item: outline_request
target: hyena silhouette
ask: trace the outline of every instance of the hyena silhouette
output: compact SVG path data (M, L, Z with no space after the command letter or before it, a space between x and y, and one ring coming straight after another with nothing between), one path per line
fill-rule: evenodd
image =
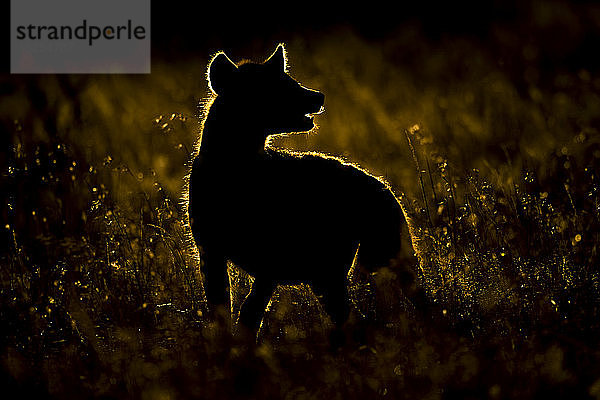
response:
M361 268L371 271L388 264L400 251L400 234L404 219L401 207L388 185L357 167L330 156L312 153L293 153L269 148L267 138L272 134L310 131L314 126L313 117L324 106L324 94L304 87L287 74L285 48L280 44L272 55L262 64L243 62L236 65L223 53L216 55L209 64L208 77L211 90L216 94L204 120L199 150L193 162L189 185L189 212L193 235L203 257L206 295L210 305L226 304L228 279L226 263L228 259L256 277L253 288L241 311L241 320L255 330L258 326L276 284L307 282L316 294L321 296L324 309L338 326L346 321L349 311L346 295L347 273L357 255Z

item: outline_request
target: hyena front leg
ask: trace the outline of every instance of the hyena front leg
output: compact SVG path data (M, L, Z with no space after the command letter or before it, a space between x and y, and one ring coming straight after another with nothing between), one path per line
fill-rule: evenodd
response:
M242 307L239 321L247 327L257 332L260 326L267 305L271 298L275 285L273 282L268 279L260 277L261 278L256 278L252 288L252 291Z
M225 257L221 255L217 252L205 251L203 258L204 263L203 267L204 281L204 286L205 292L209 306L213 311L220 305L225 305L228 310L228 303L229 305L228 276Z

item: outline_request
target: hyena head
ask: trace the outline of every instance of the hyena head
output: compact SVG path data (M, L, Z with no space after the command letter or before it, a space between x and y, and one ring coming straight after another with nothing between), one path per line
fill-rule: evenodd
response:
M292 78L286 71L286 59L284 46L280 44L272 55L263 64L244 63L239 66L235 64L223 53L219 53L210 64L208 74L211 90L219 96L221 104L227 105L227 109L231 114L231 118L239 118L241 123L249 127L257 128L267 135L271 134L309 131L314 127L313 114L321 112L324 101L324 95L317 91L306 88Z

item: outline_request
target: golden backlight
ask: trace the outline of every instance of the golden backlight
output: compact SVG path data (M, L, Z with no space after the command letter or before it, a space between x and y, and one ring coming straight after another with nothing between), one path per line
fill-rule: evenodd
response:
M215 48L187 59L154 59L151 75L1 76L0 121L9 151L0 154L3 199L1 224L6 251L0 252L0 359L5 380L40 397L191 398L380 398L533 398L558 386L560 393L599 397L598 331L600 200L600 78L592 67L542 69L542 48L499 26L494 33L498 50L472 37L432 40L417 25L410 25L375 41L342 27L311 40L295 36L286 41L286 67L297 81L325 93L325 112L314 117L318 128L307 135L273 135L264 144L289 155L315 154L357 166L393 192L407 220L404 251L398 260L370 275L351 267L348 276L356 334L336 353L326 346L330 323L309 285L279 286L270 301L258 338L237 324L238 312L252 285L252 277L230 262L231 307L209 318L202 274L203 262L190 232L186 193L191 160L198 154L204 118L216 96L205 74ZM239 56L262 61L275 43L257 42ZM294 209L270 218L294 222ZM555 18L551 12L538 11L542 22Z

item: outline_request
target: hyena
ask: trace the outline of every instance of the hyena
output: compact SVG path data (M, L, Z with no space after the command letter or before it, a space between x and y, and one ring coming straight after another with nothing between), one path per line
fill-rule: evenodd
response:
M308 132L314 128L314 115L323 110L324 94L301 85L287 73L285 48L280 44L272 55L263 63L244 62L235 64L222 52L216 55L209 64L208 75L209 85L214 95L204 120L199 149L192 166L189 184L189 213L193 235L204 261L205 288L208 301L212 306L227 303L227 260L231 261L255 277L252 292L241 310L241 321L256 329L276 284L304 282L310 285L315 293L321 296L324 309L338 326L347 320L349 309L346 294L347 273L356 255L361 268L371 271L388 264L400 251L401 228L405 222L400 204L387 184L355 166L330 156L314 153L294 153L271 148L267 139L271 134Z

